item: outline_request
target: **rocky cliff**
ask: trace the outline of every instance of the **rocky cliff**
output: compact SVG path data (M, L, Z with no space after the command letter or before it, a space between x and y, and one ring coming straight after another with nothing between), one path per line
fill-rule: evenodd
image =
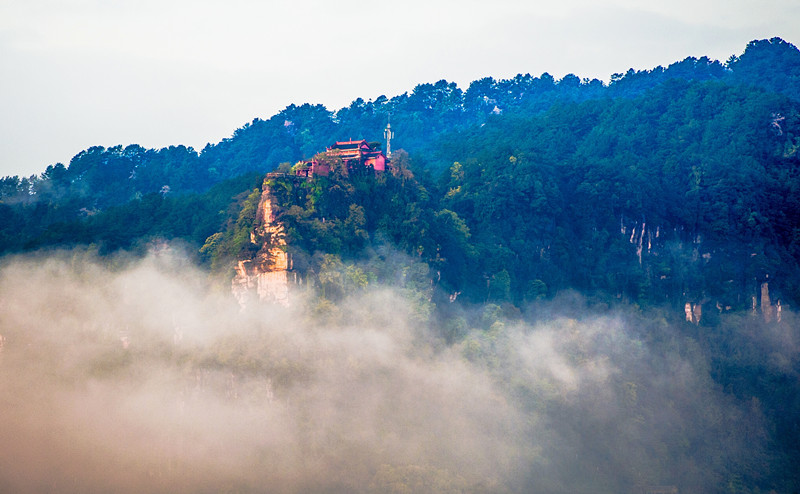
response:
M265 180L257 210L254 229L250 234L255 253L250 259L239 260L235 268L236 273L232 281L232 292L242 306L246 305L249 300L257 300L277 303L285 306L289 306L289 284L298 282L297 274L292 271L291 256L287 253L284 227L275 217L275 203L270 190Z

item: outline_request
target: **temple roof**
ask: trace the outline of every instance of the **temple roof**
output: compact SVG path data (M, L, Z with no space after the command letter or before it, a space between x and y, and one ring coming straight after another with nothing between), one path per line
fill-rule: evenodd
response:
M354 141L355 140L344 141L337 141L333 146L332 144L331 149L357 148L358 147L366 147L369 149L371 149L368 142L365 139Z

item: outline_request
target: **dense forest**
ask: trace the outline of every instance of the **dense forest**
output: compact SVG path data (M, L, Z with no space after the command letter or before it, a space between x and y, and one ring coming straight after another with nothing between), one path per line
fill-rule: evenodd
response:
M597 422L600 432L576 448L619 447L603 461L558 447L548 461L572 461L573 471L551 476L540 462L516 482L454 488L450 492L520 491L525 482L550 492L626 492L645 485L676 484L685 492L797 492L800 488L800 330L794 315L800 294L800 49L778 38L750 42L742 54L724 62L692 57L665 67L614 74L609 83L568 75L558 80L549 75L475 80L465 91L446 81L418 85L408 94L355 102L334 112L320 105L292 105L266 120L256 119L200 152L182 145L156 150L135 145L87 148L66 164L49 165L40 176L0 178L0 253L7 256L77 247L109 260L122 251L141 257L160 243L180 244L198 267L229 282L235 262L251 254L255 212L264 185L274 194L295 268L315 291L309 313L333 325L347 325L346 301L379 285L397 288L409 305L409 324L432 328L433 338L494 379L525 417L568 415L576 423L592 419L586 412L594 400L622 403L615 416ZM615 358L620 351L640 356L621 363L612 394L572 403L544 383L517 380L515 366L525 359L516 351L520 326L538 324L557 313L570 319L559 324L575 363ZM350 138L378 139L389 120L396 134L391 172L380 174L331 162L332 174L307 180L267 172L288 172L296 161L316 156L334 141ZM620 312L628 329L618 348L594 334L587 316L605 318ZM671 374L676 354L697 373L685 396L656 378L659 373ZM399 467L378 467L374 478L413 475ZM655 432L623 455L626 435L642 439L650 426ZM688 412L688 401L708 399L706 410ZM654 424L661 419L682 431L674 436ZM441 475L437 465L422 468L426 475ZM464 480L447 477L448 488ZM659 455L675 460L658 465ZM564 438L572 433L552 425ZM653 355L639 355L643 344Z
M800 301L798 172L800 51L778 38L751 42L743 54L724 63L690 58L664 68L614 75L610 84L567 76L557 82L547 74L498 81L488 78L473 82L465 92L447 81L420 85L410 94L368 102L358 100L334 113L319 105L291 106L268 120L255 120L218 144L207 146L201 153L181 146L152 151L138 146L93 147L76 155L68 165L50 165L39 177L4 177L0 183L0 252L17 252L51 246L95 244L104 252L128 248L149 238L183 239L200 248L208 237L236 221L234 209L263 174L319 152L340 136L379 137L390 115L404 153L397 156L410 189L390 200L364 186L354 192L349 177L324 194L333 211L317 210L319 217L339 218L354 204L363 209L366 237L373 241L380 237L406 253L415 252L441 274L441 288L476 303L496 298L518 304L572 288L589 295L676 308L703 300L735 310L747 309L762 282L768 281L772 300L795 306ZM328 227L332 237L316 236L315 243L294 243L308 250L357 257L366 244Z

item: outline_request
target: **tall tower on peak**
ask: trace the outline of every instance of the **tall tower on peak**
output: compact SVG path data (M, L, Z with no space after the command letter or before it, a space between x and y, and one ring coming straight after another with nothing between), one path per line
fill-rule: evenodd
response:
M391 130L390 117L389 115L389 120L387 120L387 125L384 131L384 136L386 140L386 157L391 159L391 140L394 136L394 132Z

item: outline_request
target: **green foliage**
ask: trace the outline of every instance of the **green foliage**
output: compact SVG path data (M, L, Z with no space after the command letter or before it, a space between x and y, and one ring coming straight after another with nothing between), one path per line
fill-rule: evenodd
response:
M568 75L558 82L546 73L537 78L526 75L507 80L481 79L464 91L445 81L417 86L410 94L355 103L335 113L314 105L291 106L268 120L254 120L226 140L199 153L180 146L155 151L136 146L89 149L75 156L68 166L53 164L39 177L1 179L0 192L4 213L0 229L0 250L9 251L96 242L109 251L134 245L140 237L184 238L204 246L201 257L218 268L247 252L255 198L239 197L233 209L195 204L187 192L204 190L212 182L250 170L279 169L290 174L294 160L316 153L341 135L378 136L389 114L414 157L396 149L391 174L377 176L364 170L349 171L333 156L318 154L332 169L330 176L309 181L271 180L271 190L279 202L290 245L300 266L309 264L315 250L357 260L377 242L386 242L430 265L437 289L473 302L510 300L519 304L573 288L608 299L680 308L685 299L707 299L739 309L748 304L754 283L770 275L774 292L785 301L800 301L800 239L797 171L800 130L795 88L797 48L777 38L750 43L744 53L724 66L704 58L690 58L667 67L616 76L609 86ZM436 183L428 173L442 168L443 162L451 165ZM181 227L179 215L192 219Z
M208 237L221 230L234 212L230 210L233 197L254 183L254 176L243 176L237 179L221 183L202 194L165 195L159 193L147 194L122 205L108 207L102 211L86 212L76 217L62 205L37 202L27 205L6 206L10 214L0 219L0 243L5 239L5 244L0 246L5 252L91 244L99 245L101 254L112 253L121 249L143 251L151 240L183 240L193 249L203 245Z
M773 285L785 299L796 294L794 279L800 272L793 234L785 227L787 211L794 211L797 159L783 151L797 133L797 107L787 98L753 89L710 83L672 81L638 98L555 106L543 114L527 118L496 118L481 128L447 137L460 147L453 166L443 180L443 205L460 216L472 235L470 242L477 253L470 268L484 279L472 277L472 287L465 295L475 300L503 299L507 280L512 301L527 300L530 280L540 280L551 294L569 287L649 304L673 303L677 309L688 296L699 300L714 294L731 306L731 286L739 287L737 308L745 307L752 280L784 273ZM501 280L499 293L491 291L494 279L505 270ZM780 119L780 130L774 123L777 115L796 115Z
M257 246L251 242L251 235L254 230L257 210L261 195L261 188L255 188L248 192L242 192L233 198L233 202L229 205L227 215L227 225L224 231L215 233L206 238L199 252L208 263L213 271L219 271L229 269L235 261L246 258L253 253Z

